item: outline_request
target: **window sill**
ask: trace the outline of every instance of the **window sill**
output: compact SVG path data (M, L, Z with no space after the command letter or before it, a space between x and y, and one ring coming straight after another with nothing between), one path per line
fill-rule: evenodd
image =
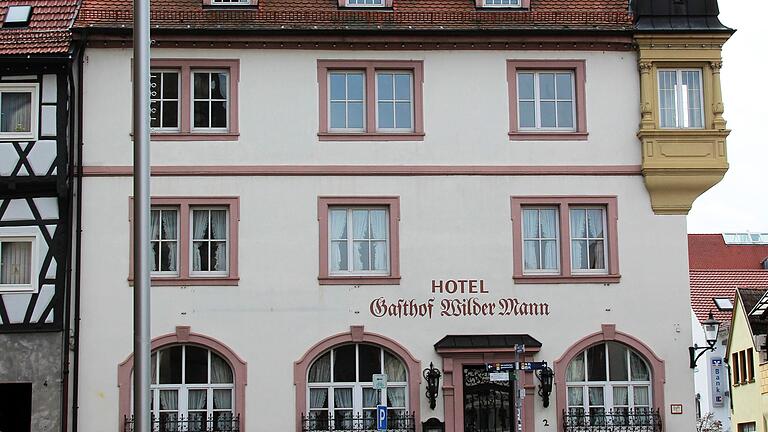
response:
M569 276L555 275L517 275L513 276L513 279L516 284L604 284L619 283L621 276L619 275L593 275L573 275Z
M189 277L185 278L173 277L151 277L151 286L232 286L239 286L239 277ZM128 279L129 286L134 286L134 279Z
M589 134L586 132L517 132L510 132L508 133L510 141L582 141L587 140Z
M239 133L220 132L222 133L152 133L150 137L150 141L235 141L239 140Z
M401 277L397 276L320 276L318 279L320 285L399 285Z
M395 133L347 133L321 132L318 135L320 141L423 141L425 134L421 132Z

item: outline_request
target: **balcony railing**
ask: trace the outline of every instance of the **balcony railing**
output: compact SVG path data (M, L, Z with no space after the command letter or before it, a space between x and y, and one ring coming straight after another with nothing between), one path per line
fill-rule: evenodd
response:
M207 417L203 415L198 415L186 417L172 414L161 413L160 418L152 417L151 424L151 432L240 432L240 419L239 414L234 416L230 413L216 413ZM134 432L134 416L124 418L124 432Z
M308 417L302 414L302 432L336 431L369 432L376 432L377 428L376 419L369 416L341 416L337 417L329 416L324 412L319 415L315 415ZM415 432L416 421L415 420L415 413L398 414L390 413L387 419L387 431L392 432Z
M569 412L564 410L563 415L563 424L564 432L662 432L662 426L661 418L658 410L652 410L644 409L634 410L622 408L600 412L592 412L591 414L580 412Z

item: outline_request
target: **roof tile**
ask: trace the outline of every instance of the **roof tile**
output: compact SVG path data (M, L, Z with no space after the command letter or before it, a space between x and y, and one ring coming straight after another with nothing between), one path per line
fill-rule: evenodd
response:
M0 28L0 55L47 54L68 52L71 39L71 29L78 6L78 0L26 0L22 2L5 0L0 0L0 23L4 22L9 7L17 4L30 5L32 9L29 25L25 27Z

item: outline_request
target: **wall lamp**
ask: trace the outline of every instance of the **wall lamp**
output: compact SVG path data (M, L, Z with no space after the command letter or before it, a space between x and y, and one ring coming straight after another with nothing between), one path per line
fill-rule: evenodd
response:
M429 368L423 370L423 376L426 381L426 391L425 395L430 403L430 408L434 409L436 405L436 400L437 398L441 373L438 369L434 367L432 361Z
M708 351L714 351L715 347L714 346L717 340L720 326L720 322L714 319L712 312L710 311L707 319L701 323L703 327L706 341L709 346L703 347L699 347L695 345L693 347L689 347L690 367L692 369L696 367L696 363L701 356ZM696 351L701 351L697 356Z
M549 397L551 393L554 374L553 370L549 367L540 370L535 374L540 382L538 392L539 396L542 398L543 404L545 408L549 406Z

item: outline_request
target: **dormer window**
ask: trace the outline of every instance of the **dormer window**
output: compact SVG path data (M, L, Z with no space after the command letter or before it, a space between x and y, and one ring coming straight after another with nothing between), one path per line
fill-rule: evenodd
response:
M531 0L476 0L476 7L479 8L528 8Z
M388 8L392 7L393 0L339 0L339 7L354 8Z
M256 6L258 0L203 0L203 4L209 6Z

